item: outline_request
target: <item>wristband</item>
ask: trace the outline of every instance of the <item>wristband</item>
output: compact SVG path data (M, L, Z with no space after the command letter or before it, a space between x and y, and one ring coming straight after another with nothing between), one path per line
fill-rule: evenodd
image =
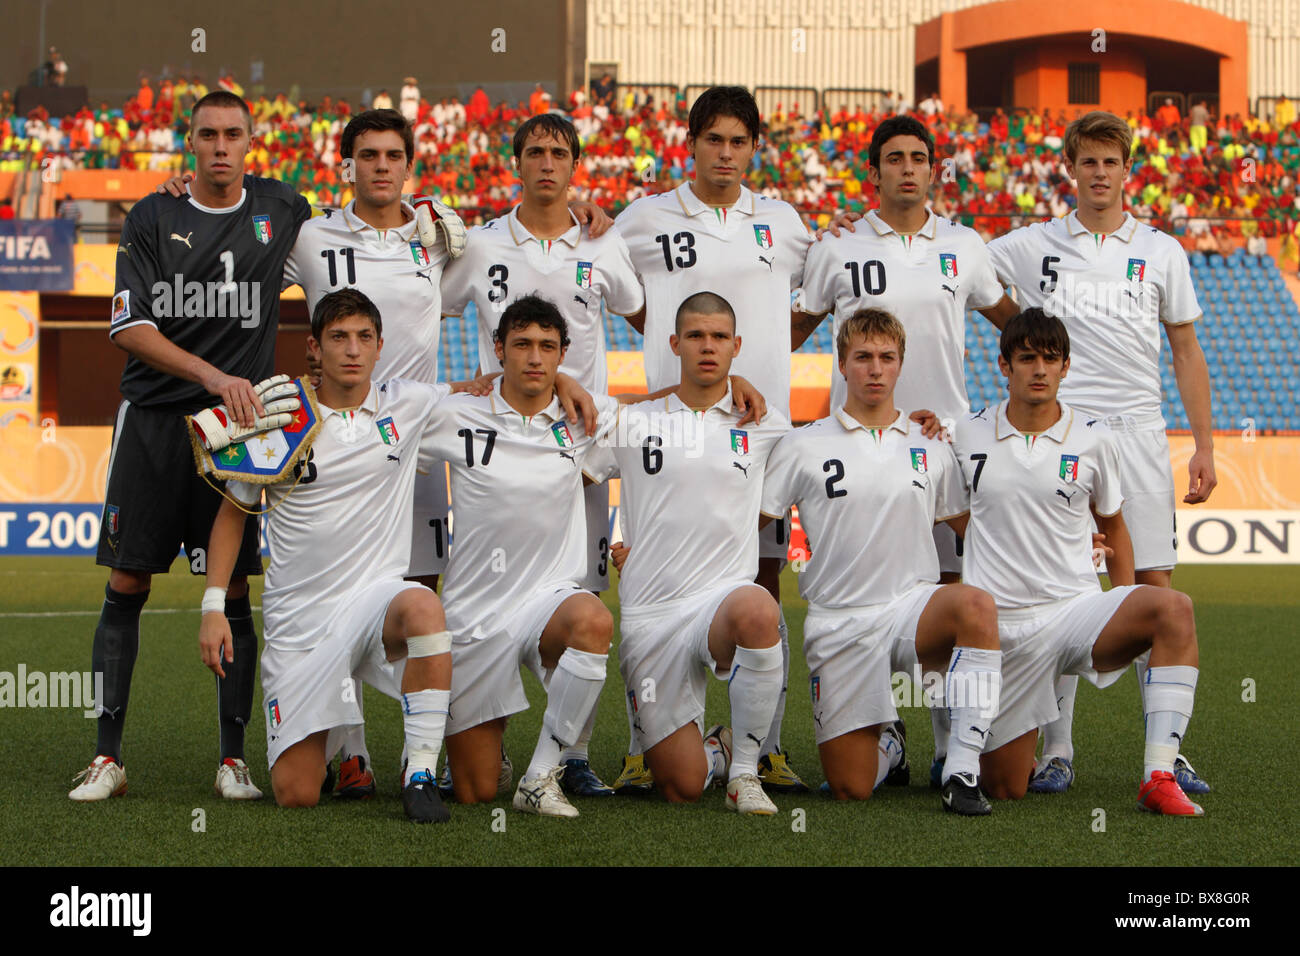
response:
M224 613L227 589L216 587L208 587L204 593L201 604L202 613L217 612Z

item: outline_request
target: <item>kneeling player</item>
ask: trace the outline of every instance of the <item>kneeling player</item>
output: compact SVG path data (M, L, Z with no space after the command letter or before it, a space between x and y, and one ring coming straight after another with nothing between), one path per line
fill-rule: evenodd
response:
M799 582L809 606L804 632L817 744L831 792L838 799L867 799L883 780L907 782L907 765L901 739L891 723L897 719L889 672L895 643L914 643L914 654L927 672L946 671L945 697L952 714L943 802L946 811L981 815L990 811L978 788L979 757L997 702L1000 673L996 609L989 594L965 584L938 585L940 567L931 528L945 520L961 535L967 509L961 470L950 444L923 437L920 427L894 406L894 389L903 365L906 332L896 318L882 309L862 309L837 329L838 366L847 383L846 401L828 417L791 432L778 443L768 462L763 492L764 522L796 505L814 552Z
M763 792L756 766L783 687L778 609L768 590L754 583L759 557L758 518L764 466L772 447L789 425L778 411L761 425L741 428L741 415L733 409L728 370L741 345L732 308L721 296L705 292L690 296L679 307L670 346L680 360L681 384L664 398L622 407L614 441L601 451L598 478L622 476L622 525L630 553L620 579L621 630L620 667L634 711L634 729L659 789L670 802L698 801L709 780L726 772L732 732L720 727L708 733L708 752L698 724L705 710L706 669L728 682L735 746L730 758L726 805L745 814L775 814L776 807Z
M328 736L363 722L352 679L359 679L402 701L408 763L402 793L405 812L415 822L445 822L450 816L440 800L433 775L444 734L451 677L450 639L438 597L423 585L403 580L410 553L412 495L420 441L433 413L451 389L398 379L371 385L371 375L382 346L381 316L371 301L356 289L345 289L322 297L313 311L309 351L321 361L320 432L292 478L266 488L271 558L263 600L267 642L261 662L272 785L279 806L315 806L325 775ZM231 632L221 608L249 508L257 503L264 486L231 482L211 534L200 641L204 663L222 677L222 660L231 661Z
M966 543L965 579L994 596L999 612L999 636L1003 654L1001 708L989 731L982 764L984 789L993 797L1018 799L1025 794L1034 763L1037 728L1058 717L1054 683L1060 674L1076 674L1103 688L1116 681L1135 658L1150 650L1144 697L1146 744L1139 808L1169 815L1202 815L1203 809L1189 800L1174 779L1174 762L1191 714L1198 673L1198 652L1192 603L1184 593L1147 585L1134 585L1132 546L1123 518L1119 456L1114 437L1102 422L1083 416L1057 398L1058 386L1069 369L1069 340L1062 322L1038 309L1030 309L1010 319L1001 336L999 367L1008 380L1008 399L996 408L980 409L958 424L954 442L970 489L971 513ZM1089 551L1090 512L1114 553L1107 561L1113 588L1102 592Z

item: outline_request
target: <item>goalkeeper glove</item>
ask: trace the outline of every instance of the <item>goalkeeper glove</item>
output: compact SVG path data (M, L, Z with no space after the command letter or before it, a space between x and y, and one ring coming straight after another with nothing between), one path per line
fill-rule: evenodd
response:
M416 212L417 229L422 245L427 249L437 244L440 231L448 251L452 259L459 258L465 250L467 238L467 232L461 219L453 210L429 196L415 196L412 203Z
M297 386L287 375L281 374L263 381L254 387L254 391L264 409L264 415L255 419L252 426L242 426L233 420L224 405L201 411L191 418L191 425L209 452L217 452L231 444L244 441L252 436L287 426L292 422L295 413L301 406Z

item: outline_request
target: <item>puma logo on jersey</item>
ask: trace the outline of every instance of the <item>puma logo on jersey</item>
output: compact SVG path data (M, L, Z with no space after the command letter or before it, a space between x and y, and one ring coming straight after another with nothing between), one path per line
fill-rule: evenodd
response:
M398 455L388 454L386 460L390 461L399 462L400 464L400 459Z
M170 235L170 239L184 243L188 248L192 249L190 242L193 233L192 231L183 237L174 231Z
M912 479L912 485L923 490L925 489L925 486L920 482Z
M1098 419L1093 419L1086 421L1085 426L1091 428L1097 423Z
M571 461L576 469L576 460L573 455L569 453L564 451L559 451L560 456Z
M958 288L953 288L948 286L947 284L943 284L942 289L949 292L955 300L955 295Z
M987 411L987 405L974 412L971 416L971 420L979 420L983 419Z
M1072 503L1072 498L1077 491L1068 495L1061 489L1057 489L1056 494L1066 500L1068 504Z
M773 269L773 264L774 260L760 255L758 257L759 261L764 263L768 265L770 273Z
M425 270L417 270L415 274L419 277L428 280L431 286L435 284L432 274L432 267Z
M574 300L581 305L586 306L588 305L587 301L580 295L574 294Z
M746 478L748 477L748 465L743 465L739 462L733 461L733 466L737 468L742 471Z

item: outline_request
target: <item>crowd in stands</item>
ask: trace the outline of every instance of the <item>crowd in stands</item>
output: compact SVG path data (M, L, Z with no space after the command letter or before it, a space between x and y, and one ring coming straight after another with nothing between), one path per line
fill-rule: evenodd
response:
M432 102L421 96L416 76L405 77L396 99L385 89L355 108L346 98L292 101L286 94L248 96L254 123L254 143L247 169L290 182L317 204L343 204L351 198L338 150L341 131L355 110L367 105L397 107L415 125L417 189L441 196L473 222L498 215L518 200L519 189L511 165L511 131L526 116L561 108L574 120L585 151L574 183L578 193L614 213L638 196L673 188L693 173L686 145L686 103L681 94L656 97L648 90L617 85L607 74L557 107L539 83L526 102L493 104L481 87L464 104L452 97ZM1062 216L1075 202L1060 152L1062 134L1070 119L1064 112L998 111L984 122L973 113L949 112L934 93L914 107L897 92L869 111L855 104L829 105L826 114L779 103L766 117L766 134L749 181L756 191L788 199L812 225L824 226L837 211L870 209L874 195L866 173L869 140L875 125L892 112L913 111L933 130L940 159L932 205L941 216L958 215L987 236L1005 231L1024 217ZM1152 114L1132 113L1134 171L1126 187L1132 213L1182 234L1206 252L1228 241L1291 233L1300 216L1300 126L1295 105L1282 98L1271 119L1242 115L1213 116L1206 103L1195 103L1185 118L1170 100ZM31 169L47 156L68 168L182 170L189 109L209 89L199 76L179 76L154 84L147 77L119 109L104 102L64 117L51 117L41 108L17 117L9 91L0 92L0 171ZM225 74L217 86L246 96L233 75Z

